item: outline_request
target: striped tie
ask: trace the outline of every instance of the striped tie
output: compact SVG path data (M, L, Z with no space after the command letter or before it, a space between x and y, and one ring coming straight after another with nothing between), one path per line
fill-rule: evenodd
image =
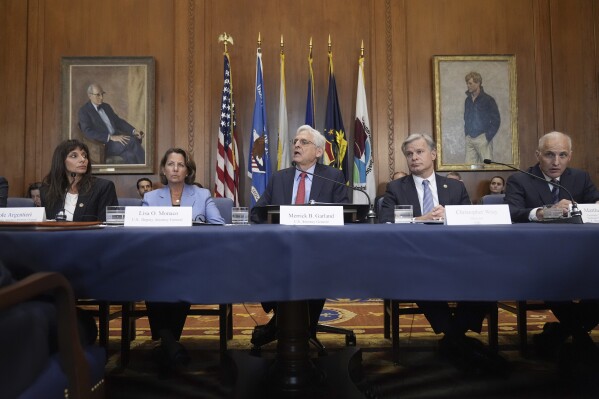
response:
M424 215L432 211L434 207L433 198L432 193L430 187L430 182L427 180L423 180L423 215Z
M551 194L552 192L552 198L553 204L557 204L559 201L559 187L557 186L552 185ZM555 183L558 184L558 181L555 179L551 179L551 183Z

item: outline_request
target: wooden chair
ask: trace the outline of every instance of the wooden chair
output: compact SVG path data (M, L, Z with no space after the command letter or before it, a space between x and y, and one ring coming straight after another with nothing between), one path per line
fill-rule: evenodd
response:
M411 314L422 314L422 312L415 303L411 302L384 299L384 337L392 339L392 359L395 363L399 363L399 325L400 315ZM498 351L498 309L495 305L491 312L487 315L488 325L489 347L494 351Z
M103 381L105 360L105 351L97 347L82 348L80 343L75 310L75 302L72 290L68 281L61 275L57 273L35 273L22 280L10 285L0 288L0 314L6 316L11 310L15 311L20 306L20 311L36 310L42 312L48 308L44 307L35 308L36 302L32 300L41 295L51 295L53 299L52 305L56 307L55 315L57 320L58 340L58 354L48 357L45 367L35 380L30 383L25 390L19 393L19 398L34 398L38 397L51 398L104 398L104 385ZM11 342L18 343L23 337L14 337ZM10 392L8 386L2 386L2 392ZM33 317L39 317L39 312ZM5 360L0 356L0 362Z

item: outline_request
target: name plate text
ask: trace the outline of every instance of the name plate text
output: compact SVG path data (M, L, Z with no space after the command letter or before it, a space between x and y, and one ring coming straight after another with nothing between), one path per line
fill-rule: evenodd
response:
M495 205L449 205L445 206L446 225L490 225L511 224L511 220L509 210L509 206L506 204L499 204Z
M42 222L46 220L45 211L45 207L24 207L20 208L17 207L13 208L0 208L0 221L5 222Z
M192 225L192 207L143 207L127 206L125 209L125 216L124 225L135 227L179 227Z
M343 215L343 206L280 206L280 225L298 225L339 226L344 224Z

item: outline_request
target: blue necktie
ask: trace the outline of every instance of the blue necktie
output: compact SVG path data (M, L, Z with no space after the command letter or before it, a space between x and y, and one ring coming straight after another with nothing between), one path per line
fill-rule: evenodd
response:
M430 187L430 182L427 180L423 180L423 210L422 214L424 215L432 211L434 207L434 205L432 193Z
M559 187L557 186L552 185L551 194L552 192L552 198L553 204L557 204L559 201ZM551 179L551 182L554 183L559 184L557 180L555 179Z

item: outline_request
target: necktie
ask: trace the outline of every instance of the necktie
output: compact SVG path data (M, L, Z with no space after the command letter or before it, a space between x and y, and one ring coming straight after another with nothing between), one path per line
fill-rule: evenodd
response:
M559 202L559 187L557 186L553 186L552 184L551 194L552 192L552 198L553 204L555 204ZM555 179L551 179L551 182L554 183L559 184L557 180Z
M427 180L423 180L423 210L422 215L426 214L432 211L434 207L433 198L432 193L430 187L430 182Z
M308 173L302 172L300 175L300 180L298 186L296 197L295 204L304 204L305 200L305 181L307 174Z

